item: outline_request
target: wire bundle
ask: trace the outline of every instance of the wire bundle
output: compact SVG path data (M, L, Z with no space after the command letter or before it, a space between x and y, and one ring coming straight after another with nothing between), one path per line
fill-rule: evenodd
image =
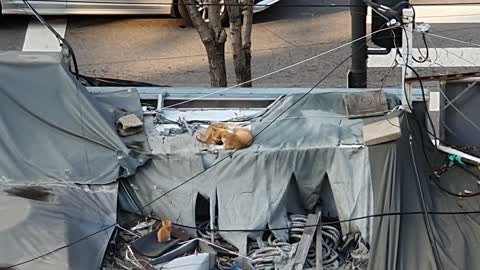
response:
M274 239L273 234L270 234L267 240L262 243L253 242L248 245L248 257L252 259L254 267L259 270L268 269L274 269L276 263L286 263L292 255L293 246L289 243L278 239Z
M213 235L213 239L217 241L223 238L216 232L214 230L218 229L214 227L212 231L212 229L210 226L209 220L205 222L200 224L199 228L204 228L202 229L198 229L197 232L198 236L209 241L212 239L212 235Z
M329 225L321 226L322 240L322 264L324 269L338 269L340 262L340 258L337 250L339 246L341 238L341 234L338 228L334 226ZM290 216L291 226L297 228L292 228L290 232L290 239L296 241L296 242L300 241L302 235L307 222L307 216L295 214ZM308 253L305 268L314 268L316 265L316 245L315 241L313 241Z
M259 242L253 242L248 245L248 257L251 258L256 269L274 269L276 264L286 264L293 255L297 244L301 239L308 218L304 215L293 214L289 216L289 226L292 227L289 232L289 242L287 242L274 238L273 233L269 235L266 241ZM338 269L340 262L340 257L337 251L341 238L341 234L338 228L334 226L327 225L321 227L322 239L322 264L325 270L334 269ZM314 268L316 264L316 246L315 241L313 241L308 253L304 269Z

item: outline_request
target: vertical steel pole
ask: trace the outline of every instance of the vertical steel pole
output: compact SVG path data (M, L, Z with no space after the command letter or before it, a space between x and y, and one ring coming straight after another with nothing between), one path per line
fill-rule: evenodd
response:
M351 36L353 41L362 37L365 37L352 44L352 64L351 69L348 75L348 88L367 88L367 60L366 31L366 23L367 7L362 0L351 0L351 6L350 10L351 14Z
M413 61L412 57L413 47L413 38L412 40L413 32L413 9L408 8L403 10L403 24L407 26L405 26L405 30L402 36L402 55L403 59L402 74L402 103L405 109L409 108L409 105L406 103L410 103L410 107L412 104L412 82L406 82L406 79L412 77L413 71L406 66L412 67L412 63Z

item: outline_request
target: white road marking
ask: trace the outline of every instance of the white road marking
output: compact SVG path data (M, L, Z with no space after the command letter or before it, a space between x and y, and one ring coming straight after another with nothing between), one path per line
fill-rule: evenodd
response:
M27 29L24 43L22 51L39 51L58 52L62 50L57 39L49 30L34 18L32 17L30 21ZM58 33L63 37L64 37L66 29L67 20L62 18L63 19L57 19L47 20Z
M450 24L455 23L480 23L480 5L473 5L459 5L454 7L450 5L438 6L414 6L416 14L416 22L435 23L446 23ZM368 8L367 23L371 24L371 17L372 11L370 7Z
M440 111L440 93L438 92L430 92L429 107L429 111L436 112Z
M416 67L479 67L480 63L480 48L429 48L429 59L424 63L418 63L414 62L413 66ZM396 53L393 49L388 55L369 55L368 62L368 67L391 67ZM422 57L417 48L415 48L413 52L414 57L418 59ZM426 49L422 48L421 50L423 56L426 56ZM398 63L401 64L402 62L401 58L397 56Z

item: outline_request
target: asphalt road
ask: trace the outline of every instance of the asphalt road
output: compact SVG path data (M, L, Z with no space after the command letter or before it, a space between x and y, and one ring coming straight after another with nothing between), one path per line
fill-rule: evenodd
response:
M81 72L87 75L135 80L173 86L208 86L209 82L207 59L202 45L195 30L185 25L185 21L162 16L149 17L127 16L71 16L67 18L52 18L66 21L65 37L71 44L76 52ZM253 31L253 77L257 77L334 48L348 42L350 38L350 14L347 8L284 7L277 5L264 12L255 15ZM340 62L351 54L350 46L347 46L339 50L278 74L256 81L254 85L262 87L309 87L313 85ZM0 20L0 50L22 50L26 41L27 28L31 18L23 16L2 16ZM459 39L480 44L479 23L437 23L448 16L434 16L427 14L428 19L437 19L432 26L432 32ZM326 87L346 87L346 77L350 62L348 61L320 85ZM450 73L458 71L471 71L476 68L467 62L463 68L461 63L454 67L439 67L419 68L420 74ZM382 85L382 80L390 69L390 64L381 67L373 67L369 69L369 86L375 87ZM432 37L429 41L431 48L462 48L471 46ZM302 4L349 3L349 1L331 0L283 0L280 4ZM230 44L227 44L228 79L231 85L235 82ZM384 82L384 86L399 86L401 72L397 68ZM455 14L455 8L450 8L458 20L463 20L465 11ZM438 0L417 0L412 3L438 3ZM416 47L425 47L417 37ZM467 2L455 0L450 2ZM437 84L429 84L431 88Z

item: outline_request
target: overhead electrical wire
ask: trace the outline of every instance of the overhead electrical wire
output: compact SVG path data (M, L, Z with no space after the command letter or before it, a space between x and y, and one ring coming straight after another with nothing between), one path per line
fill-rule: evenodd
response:
M190 226L181 224L171 223L176 226L191 229L202 230L212 232L223 232L227 233L234 232L257 232L274 231L289 230L298 228L302 229L312 227L317 227L325 225L332 225L373 218L382 217L403 216L424 214L424 211L407 211L403 212L387 212L362 216L330 222L322 222L321 224L300 226L296 227L292 226L287 227L264 229L210 229L203 227ZM109 226L75 241L33 258L13 265L0 268L0 270L14 270L18 266L37 260L71 246L107 230L112 227L118 224L113 224ZM480 210L474 210L470 211L431 211L427 213L430 215L445 215L449 216L458 215L463 215L480 214ZM151 218L159 220L159 219L152 217Z
M413 139L412 132L409 121L408 122L408 115L406 118L409 135L409 146L413 164L414 165L415 175L419 191L420 198L423 211L423 215L425 220L425 224L429 241L434 253L434 258L437 268L439 263L443 270L445 269L438 250L438 246L436 240L430 220L429 211L424 197L423 188L421 184L420 179L416 158L413 149ZM418 119L413 115L413 109L410 104L406 91L406 87L404 87L404 93L407 100L408 106L412 113L413 118L417 123L417 125L421 126ZM425 151L425 147L423 139L423 135L420 135L422 144L421 147L423 152L425 156L425 159L429 164L433 172L431 165Z
M413 134L407 115L406 120L409 133L409 144L410 152L414 168L416 181L418 186L418 190L425 223L425 227L433 253L434 260L436 267L440 266L444 270L445 268L438 249L438 245L430 219L429 210L426 201L422 185L420 181L420 174L418 169L416 157L413 148ZM424 106L427 115L432 126L432 130L436 137L436 132L427 107L426 106L426 99L422 80L418 73L408 64L408 55L402 57L406 68L404 70L404 77L407 78L407 69L410 69L418 79L421 87ZM433 168L426 153L423 134L420 135L422 145L420 145L425 156L425 159L433 172ZM406 90L405 79L402 83L407 104L413 116L414 116L414 111L410 104L409 97ZM405 27L402 27L404 33L404 37L406 37L406 44L407 53L414 49L409 47L409 42L408 38L409 36ZM421 132L423 126L415 116L414 118ZM412 5L413 15L413 25L415 21L415 10ZM434 162L436 157L437 149L436 145L435 145ZM434 144L438 143L436 139Z
M211 168L217 165L225 160L229 158L239 150L235 150L230 154L225 156L217 161L207 168L203 170L167 191L141 207L139 207L138 212L140 214L147 207L179 188L192 181L207 171ZM303 95L293 103L280 114L272 121L267 124L254 138L261 134L265 130L287 111L294 106L306 96L311 92L332 73L351 57L351 55L346 58L340 63ZM388 31L392 28L401 27L399 26L395 26L391 27L385 28L376 31L354 40L320 54L286 67L273 72L273 74L279 72L306 62L306 60L312 60L319 57L327 54L337 50L353 43L364 38L369 37L378 32L384 31ZM171 105L170 107L179 105L208 96L231 89L236 86L226 88L204 95L200 97ZM267 75L264 75L259 77L252 80L251 81L255 80L262 77Z
M428 32L426 32L427 35L439 38L456 42L469 45L472 45L476 47L480 47L480 44L475 43L453 38Z
M425 213L423 210L421 211L389 212L374 214L333 221L322 222L321 224L310 225L300 226L290 226L273 228L257 229L238 228L232 229L211 229L206 226L192 226L181 224L176 223L172 223L173 225L187 229L201 230L214 233L221 232L227 233L242 232L261 232L278 231L289 230L298 228L302 228L317 227L325 225L335 225L343 223L348 223L354 221L380 217L402 216L417 215L424 215ZM426 212L430 215L444 215L448 216L459 215L463 215L480 214L480 210L474 210L470 211L432 211ZM161 219L152 216L148 217L161 222Z
M207 171L225 160L229 158L239 150L236 150L231 153L225 156L214 163L210 166L191 177L185 181L177 185L143 206L138 209L140 215L144 209L177 189L194 180L201 175ZM294 106L310 93L320 84L349 59L352 57L350 55L337 65L311 88L311 89L306 92L299 98L288 107L284 111L278 115L263 128L260 132L255 135L253 139L257 137L270 126L275 122L286 112Z
M457 193L451 191L442 186L439 182L440 177L435 174L433 174L430 178L439 189L448 194L457 197L466 198L479 196L480 192L473 193L469 194L465 194ZM466 168L462 166L459 166L468 173L475 177L475 178L480 180L480 176L477 175L470 171ZM455 107L454 109L456 109L458 113L468 121L472 121L472 120L465 116L459 109ZM441 89L440 88L440 93L445 96L443 97L453 106L451 107L455 106L452 103ZM439 138L434 135L430 133L435 139L441 141L443 144L448 145L447 143L439 139ZM416 71L412 69L417 77L420 83L422 84L422 83L421 79ZM455 54L453 54L462 59L464 59L462 57ZM472 122L474 126L475 126L479 127L474 123ZM428 161L428 157L426 157L427 162ZM434 180L433 177L437 177Z
M114 224L110 226L78 240L74 242L58 248L52 251L48 252L44 254L31 259L27 260L5 268L0 268L0 270L14 269L16 267L36 260L51 254L68 247L88 238L93 236L117 224ZM140 215L142 210L146 207L165 196L169 193L177 189L187 183L191 181L200 175L220 162L231 156L227 154L224 158L213 164L209 167L198 174L190 178L186 181L175 187L171 189L159 197L147 204L139 208L139 212L133 213L132 214ZM351 54L350 56L346 58L340 63L318 82L315 86L311 88L311 90L303 95L298 99L282 113L277 116L274 120L278 119L278 118L304 98L309 92L313 91L316 87L333 73L337 69L342 65L349 59L351 58ZM256 136L262 132L271 125L274 121L272 121L263 129Z
M416 214L432 215L456 215L460 214L464 215L471 214L478 214L480 211L447 212L429 212L425 207L423 212L409 212L387 213L376 214L344 220L323 223L323 225L335 224L376 217L405 215ZM108 229L116 225L114 224L93 233L71 243L36 257L8 267L1 268L2 270L11 269L24 264L28 263L46 256L73 245L95 235ZM337 66L305 94L284 111L285 112L292 107L315 88L334 71L351 57L351 55ZM72 56L77 77L78 75L78 69L74 55L69 44L60 36L62 43L66 45L72 55ZM38 14L31 6L28 1L24 0L25 4L30 7L39 20L53 32L56 33ZM266 231L264 230L254 230L243 229L239 230L213 230L211 231L224 232L233 232ZM413 158L418 182L420 186L420 192L424 193L419 182L418 169L416 165L412 146L410 143L412 158ZM331 50L323 54L323 55L350 44L357 41L353 41ZM284 228L276 228L268 229L268 231L277 230L287 230L295 227L286 227ZM157 200L179 187L177 187L156 199ZM315 227L319 225L316 225L311 226L307 225L301 228L311 227ZM394 27L383 29L381 31L389 30ZM423 204L426 206L424 198L422 198ZM142 207L144 208L154 202L152 202ZM189 227L179 224L175 224L178 226ZM361 38L364 38L375 33L372 33ZM456 3L453 5L460 5L463 3ZM267 125L262 131L266 129L269 125ZM215 163L210 168L219 163ZM188 180L193 180L196 176ZM284 114L282 112L278 117ZM191 228L198 228L196 227L190 227ZM441 4L445 6L445 3ZM429 224L429 219L427 219L427 220ZM315 57L320 57L320 55ZM273 121L269 123L276 122Z
M463 118L474 127L478 130L480 131L480 126L476 124L473 120L468 117L457 107L452 103L448 97L441 88L439 92L441 93L441 94L446 100L450 105L451 107L457 111L462 118ZM468 43L468 44L480 46L480 45L473 43L460 40L447 37L439 35L428 33L425 34L445 39L458 42L461 43ZM439 48L443 50L444 50L461 59L474 65L478 67L478 65L459 55L454 53L449 50L445 48ZM418 75L417 78L421 78Z
M364 36L343 44L339 46L316 55L300 61L282 68L260 76L250 80L228 87L217 90L191 99L172 104L168 106L163 107L162 109L172 108L181 105L192 102L198 100L223 92L242 86L242 85L256 81L273 75L284 71L300 65L318 58L333 52L350 45L358 41L371 36L377 33L384 31L388 31L392 29L400 27L401 26L392 26L387 28L377 30Z
M141 207L138 208L138 213L140 214L147 207L179 188L192 181L207 171L211 168L217 165L225 160L229 158L239 150L235 150L231 154L224 157L220 159L207 168L203 170L167 191ZM303 95L288 107L272 121L267 124L254 138L261 134L267 128L277 120L287 111L294 106L317 87L317 86L327 78L338 68L349 59L350 59L351 55L346 58L340 63ZM327 54L344 47L355 42L364 38L369 37L378 32L384 31L388 31L392 28L401 27L399 26L395 26L391 27L385 28L376 31L354 40L320 54L316 56L311 57L307 59L314 59ZM169 106L177 106L181 103L182 104L208 96L212 95L213 93L217 93L232 89L232 87L229 87L204 95L200 97L171 105ZM275 73L285 70L289 67L297 66L301 63L307 62L304 60L276 71ZM253 81L261 77L251 80Z

